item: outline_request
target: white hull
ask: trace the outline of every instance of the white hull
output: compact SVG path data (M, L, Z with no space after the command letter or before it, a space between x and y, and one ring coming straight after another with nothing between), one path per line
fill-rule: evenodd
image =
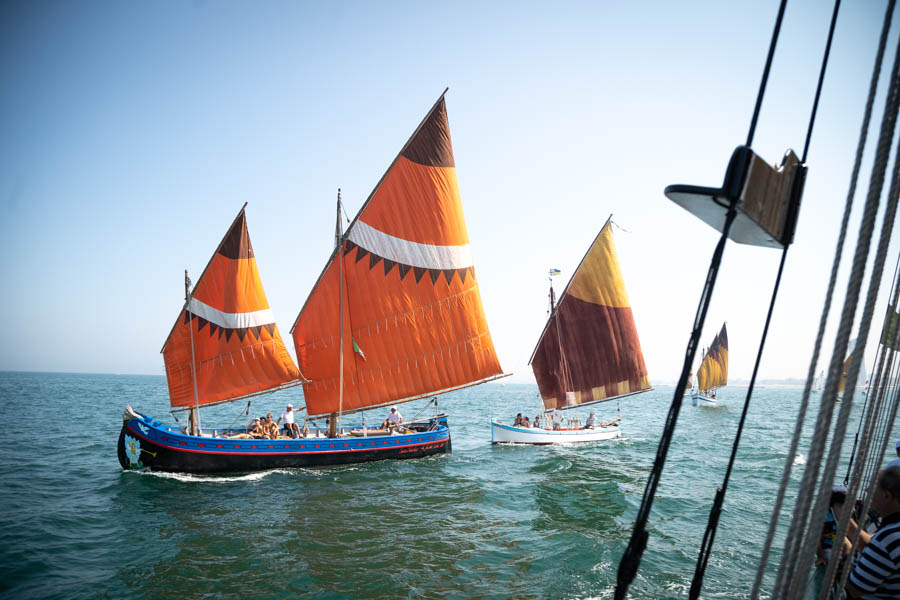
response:
M703 395L702 394L694 393L692 396L692 402L693 406L706 406L710 407L717 406L717 400Z
M492 431L492 444L523 444L542 445L593 442L613 439L621 437L620 428L616 426L590 429L572 429L550 430L538 428L515 427L510 425L505 425L495 419L491 421Z

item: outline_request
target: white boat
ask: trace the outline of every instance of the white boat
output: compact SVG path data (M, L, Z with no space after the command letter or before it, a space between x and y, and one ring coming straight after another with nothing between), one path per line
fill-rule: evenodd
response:
M592 428L571 428L555 430L531 427L519 427L504 423L497 419L492 419L492 444L520 444L541 445L564 444L603 441L621 437L621 431L616 421L611 425Z
M530 360L545 410L553 412L557 420L554 426L546 413L539 418L540 427L521 426L492 419L492 444L510 443L543 445L600 441L621 437L619 417L605 423L594 420L595 425L585 428L577 416L562 423L562 411L648 391L651 387L619 264L611 229L611 221L607 219L556 304L551 279L559 270L551 270L550 315ZM583 423L593 422L593 413Z
M727 385L728 365L728 345L726 324L723 324L722 328L709 347L705 352L697 373L697 390L692 391L692 405L700 407L718 406L716 390Z

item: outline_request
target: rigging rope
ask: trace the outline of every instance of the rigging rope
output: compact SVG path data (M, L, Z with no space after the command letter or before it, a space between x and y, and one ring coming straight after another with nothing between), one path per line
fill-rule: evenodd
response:
M824 333L835 290L838 270L840 265L864 151L876 92L894 8L895 0L889 0L884 19L883 26L875 61L854 163L851 175L832 268L806 383L803 392L790 448L774 504L769 526L766 536L751 593L752 600L758 597L785 494L790 480L793 459L796 455L809 402L811 383L814 377L824 337Z
M699 597L706 569L712 550L725 496L745 424L768 332L778 293L786 259L790 245L784 247L773 289L756 359L744 402L731 453L722 484L716 491L697 561L694 575L689 592L689 599L695 600ZM833 13L819 75L818 83L812 108L801 163L805 165L829 56L841 0L835 0ZM799 195L792 195L788 212L790 222L786 225L792 233L800 200Z
M698 307L693 328L686 351L685 360L661 437L653 467L650 473L631 537L619 565L615 595L616 600L622 600L637 572L649 535L646 530L646 525L682 403L688 375L692 365L721 261L728 235L737 213L737 198L729 198L728 210L721 236L713 255ZM746 146L751 146L763 99L787 0L781 0L749 130Z
M809 452L807 466L804 472L773 595L778 598L785 585L790 582L788 596L796 595L800 584L794 576L794 572L808 572L812 558L813 547L818 541L818 527L824 518L830 494L820 493L811 517L809 512L830 427L840 374L856 309L878 208L893 136L899 102L897 69L900 50L898 46L876 153L867 200L854 257L845 301L819 414ZM853 395L849 401L843 403L834 437L833 451L828 458L823 476L826 481L833 480L836 468L841 437L845 432ZM855 350L851 363L849 377L855 377L858 373L864 342ZM860 327L860 336L865 340L868 324L864 320ZM815 531L807 527L808 522L815 523Z

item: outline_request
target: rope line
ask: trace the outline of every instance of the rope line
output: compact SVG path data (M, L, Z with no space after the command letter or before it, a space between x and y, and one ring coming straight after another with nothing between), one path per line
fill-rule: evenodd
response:
M699 597L706 569L711 553L724 501L750 405L779 289L788 252L790 246L786 245L783 251L774 285L753 371L748 387L739 422L736 432L731 453L722 484L716 492L710 512L706 530L703 537L688 598L695 600ZM802 163L806 162L820 96L827 67L836 22L839 12L840 0L835 0L833 13L819 75L815 97L811 111L804 148ZM796 214L799 208L800 197L792 197L789 213Z
M775 596L778 596L785 581L791 582L789 594L796 593L800 584L793 576L796 571L805 572L809 569L814 545L818 539L818 530L814 537L807 526L810 508L831 424L843 359L846 354L848 341L858 302L885 174L898 107L897 71L900 55L899 47L891 75L887 101L873 167L868 195L852 266L844 307L822 399L822 409L819 413L792 520L791 530L788 534ZM828 495L819 494L812 516L814 524L821 524L827 509ZM858 373L861 351L864 344L860 344L851 361L850 377ZM837 461L829 457L823 477L833 479ZM846 407L842 406L842 416Z
M726 217L721 236L713 255L696 314L693 329L687 346L682 370L662 433L653 467L649 476L630 540L624 552L618 568L615 600L623 600L636 574L649 536L646 525L664 465L682 403L688 375L694 360L702 329L722 258L728 234L737 214L736 200L732 200Z
M778 491L773 505L773 509L751 593L751 600L757 600L761 589L764 574L791 474L793 459L796 455L809 403L811 388L819 358L836 285L838 271L841 261L856 190L876 93L895 4L895 0L889 0L886 10L881 34L875 60L855 158L850 180L832 267L810 365L799 408L794 431ZM776 590L780 588L781 574L776 583Z
M768 78L776 47L777 41L779 35L787 0L781 0L781 1L772 36L769 50L760 85L756 102L745 146L752 147L752 143L767 83Z

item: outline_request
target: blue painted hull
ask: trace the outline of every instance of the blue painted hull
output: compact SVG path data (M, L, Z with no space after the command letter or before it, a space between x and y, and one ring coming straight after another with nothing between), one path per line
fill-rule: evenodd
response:
M125 422L120 433L117 449L119 461L124 469L147 469L155 471L180 472L202 474L247 472L277 468L312 467L348 464L391 459L409 459L451 452L450 432L445 418L432 430L397 435L344 438L313 437L298 439L229 439L222 437L191 436L179 432L177 428L170 428L151 418L142 416Z

